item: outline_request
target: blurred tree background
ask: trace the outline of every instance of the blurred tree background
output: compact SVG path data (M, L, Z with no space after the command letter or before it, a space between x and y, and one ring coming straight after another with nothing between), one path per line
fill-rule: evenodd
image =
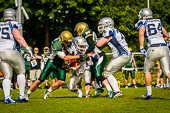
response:
M138 19L138 14L141 9L147 7L147 0L28 0L22 0L23 5L30 18L29 20L25 20L23 26L23 35L26 40L31 47L38 46L42 52L43 47L46 46L50 47L51 41L59 36L62 31L67 30L71 31L74 35L74 29L75 25L79 22L85 22L89 25L90 29L94 30L99 38L100 36L97 30L97 26L100 19L104 17L110 17L114 20L116 29L123 33L129 46L133 49L133 52L139 52L138 31L134 26ZM161 19L164 26L167 31L170 31L170 21L168 20L170 17L170 0L150 0L150 8L153 12L153 17ZM1 17L0 20L3 21L3 13L6 8L10 8L18 9L15 5L15 0L1 0L0 3L1 7L0 8L0 13ZM144 57L140 56L142 57L137 57L136 61L138 66L143 66L143 61ZM103 50L106 52L111 52L106 48ZM141 59L143 60L138 60L138 58Z

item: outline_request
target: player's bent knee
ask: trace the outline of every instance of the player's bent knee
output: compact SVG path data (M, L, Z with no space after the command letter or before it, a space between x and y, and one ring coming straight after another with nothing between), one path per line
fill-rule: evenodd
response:
M68 85L68 90L73 91L74 89L73 85L69 84Z
M59 80L57 81L59 85L61 85L65 83L65 81L61 80Z
M112 73L106 70L104 72L104 77L106 77L106 78L110 76L111 74L112 76Z
M95 79L97 79L97 81L99 81L103 82L106 78L103 76L99 76Z

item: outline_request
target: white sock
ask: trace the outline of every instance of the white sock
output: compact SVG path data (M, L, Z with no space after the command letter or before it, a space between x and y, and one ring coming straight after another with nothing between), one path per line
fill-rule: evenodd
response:
M30 88L27 92L28 96L29 95L33 92L30 91Z
M27 83L27 85L30 86L30 80L28 78Z
M21 96L24 96L25 92L24 94L25 88L25 75L24 74L21 74L17 75L17 82L19 86L19 91Z
M112 90L110 86L111 85L107 85L106 88L109 94L110 90L111 92Z
M3 85L3 89L5 97L5 98L11 95L10 94L11 80L9 79L4 79L2 85Z
M97 84L99 83L95 83L93 87L96 89L100 88L101 87Z
M120 91L119 87L118 86L116 78L112 75L107 78L107 79L110 85L114 91Z
M150 86L146 86L147 90L147 94L150 95L152 95L152 91L151 84Z
M89 90L87 90L86 93L87 96L89 91Z
M52 92L51 86L48 90L48 92L52 93L50 92Z
M169 78L167 78L166 81L166 87L169 87Z

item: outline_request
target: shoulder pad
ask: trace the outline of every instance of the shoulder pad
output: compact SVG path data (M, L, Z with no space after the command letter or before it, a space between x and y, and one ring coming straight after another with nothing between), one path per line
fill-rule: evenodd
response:
M10 24L12 29L15 28L19 30L22 30L22 26L21 23L20 23L16 21L10 21L9 24Z
M144 26L144 24L146 20L140 20L135 24L135 28L139 29L143 24Z
M58 38L56 39L53 41L52 41L51 45L51 49L54 51L62 51L63 46L62 45Z
M93 31L90 29L86 30L86 31L82 33L82 37L85 37L86 38L90 36L93 36Z

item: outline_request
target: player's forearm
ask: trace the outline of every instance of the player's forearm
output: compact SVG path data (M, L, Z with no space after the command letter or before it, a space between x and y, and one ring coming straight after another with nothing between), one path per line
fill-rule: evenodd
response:
M89 46L85 53L88 54L86 53L90 53L94 50L95 46L94 42L92 38L94 37L91 36L87 38L86 39Z
M108 39L103 37L99 40L98 40L96 45L98 46L96 47L103 47L108 41Z
M79 59L81 57L78 55L73 56L71 55L66 55L68 56L64 56L63 59L64 60L70 60Z

